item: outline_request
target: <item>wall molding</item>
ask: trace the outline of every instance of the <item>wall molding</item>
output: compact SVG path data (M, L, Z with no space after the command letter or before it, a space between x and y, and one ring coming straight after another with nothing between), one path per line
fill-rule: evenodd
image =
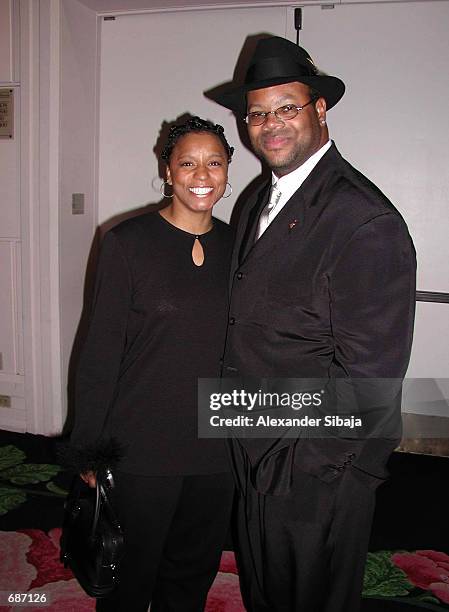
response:
M449 293L442 292L418 291L416 291L416 301L438 303L445 303L449 304Z
M36 2L20 0L20 72L21 94L21 211L24 350L26 432L48 434L60 433L62 427L62 399L59 303L59 238L58 221L59 199L59 0L40 0Z

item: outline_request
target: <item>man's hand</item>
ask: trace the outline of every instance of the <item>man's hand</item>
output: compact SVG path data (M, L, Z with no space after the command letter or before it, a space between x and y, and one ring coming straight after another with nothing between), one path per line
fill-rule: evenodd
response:
M89 472L81 473L80 476L81 478L88 486L92 488L96 488L96 473L91 471L87 471Z

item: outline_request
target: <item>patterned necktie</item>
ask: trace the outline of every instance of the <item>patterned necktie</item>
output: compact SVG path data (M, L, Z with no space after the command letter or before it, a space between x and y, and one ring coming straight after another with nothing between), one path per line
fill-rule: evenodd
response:
M277 187L277 182L272 185L271 191L270 198L268 203L263 210L261 214L259 219L259 223L256 235L256 241L258 240L270 224L270 216L272 212L275 208L279 202L281 195L282 195L280 191Z

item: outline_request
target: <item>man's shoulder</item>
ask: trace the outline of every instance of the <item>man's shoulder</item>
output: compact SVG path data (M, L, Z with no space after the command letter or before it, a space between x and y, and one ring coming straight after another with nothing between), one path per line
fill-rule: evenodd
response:
M212 217L214 228L215 228L221 233L225 235L228 234L232 233L232 229L228 223L222 220L215 216Z
M271 188L271 177L268 179L263 176L258 176L253 182L254 184L249 186L243 191L239 197L239 200L241 197L244 204L242 211L245 212L250 212L254 205L263 198L265 194L268 198L268 194Z
M235 233L234 229L227 223L214 216L213 215L212 220L213 220L214 232L218 240L225 245L232 245L235 237Z
M381 189L337 152L329 184L329 199L340 215L346 216L355 222L359 221L363 222L383 214L392 214L402 218L398 210Z

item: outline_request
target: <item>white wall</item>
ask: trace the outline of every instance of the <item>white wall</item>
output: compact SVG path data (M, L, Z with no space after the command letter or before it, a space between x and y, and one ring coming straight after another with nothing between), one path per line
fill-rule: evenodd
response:
M203 91L229 79L232 74L243 42L249 32L269 31L285 37L286 25L286 8L273 8L190 11L117 16L116 21L101 21L101 60L99 174L99 223L104 222L124 211L141 207L161 200L158 161L153 151L163 122L171 122L186 112L207 118L223 125L229 142L237 148L230 167L229 176L234 191L230 198L219 203L213 212L220 218L228 220L238 194L260 171L260 163L240 142L234 117L230 112L204 97Z
M86 268L97 221L96 200L97 136L97 15L76 0L61 0L61 74L60 157L60 239L59 243L60 257L60 301L62 366L64 395L62 399L63 416L64 420L67 408L67 389L69 367L73 343L82 310ZM72 215L72 193L83 193L85 197L85 213L81 215Z
M449 3L428 0L424 2L380 4L342 5L328 11L315 6L303 8L303 29L300 42L313 54L316 63L331 74L339 74L346 84L347 91L341 102L327 115L331 132L343 154L382 189L405 217L414 240L418 255L418 290L449 292L449 242L447 238L449 227L449 186L448 153L449 115L446 111L449 88L447 61L449 57ZM294 38L294 32L291 28L289 37Z

